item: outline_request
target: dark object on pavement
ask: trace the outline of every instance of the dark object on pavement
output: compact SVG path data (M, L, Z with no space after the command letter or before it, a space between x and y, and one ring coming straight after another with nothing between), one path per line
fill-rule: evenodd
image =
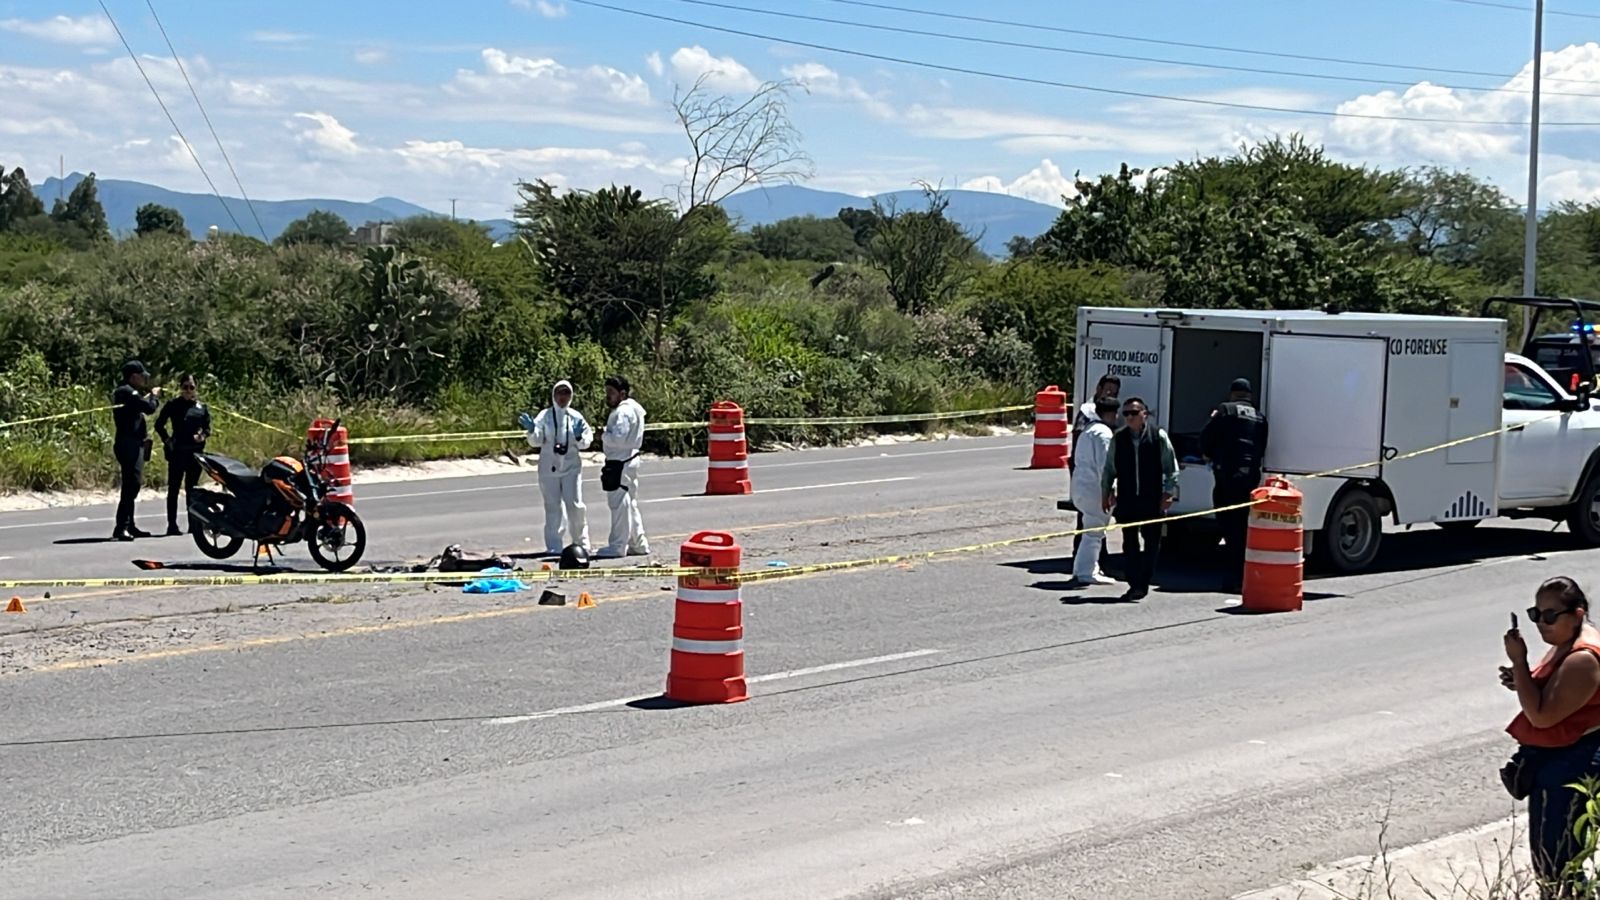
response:
M590 565L589 554L581 545L574 544L566 547L561 554L559 564L559 569L588 569Z

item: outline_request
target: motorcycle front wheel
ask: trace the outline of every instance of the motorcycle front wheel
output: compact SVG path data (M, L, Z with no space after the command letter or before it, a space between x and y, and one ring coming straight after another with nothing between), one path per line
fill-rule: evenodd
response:
M322 520L316 523L308 540L308 548L312 557L321 567L330 572L344 572L354 566L363 556L367 540L364 524L357 513L347 505L339 503L329 503L324 506Z

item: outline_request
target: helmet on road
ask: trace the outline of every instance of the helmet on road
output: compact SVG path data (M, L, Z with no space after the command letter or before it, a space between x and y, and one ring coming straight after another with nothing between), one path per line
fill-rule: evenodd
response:
M559 568L564 569L588 569L590 565L589 553L580 545L574 544L566 547L560 555Z

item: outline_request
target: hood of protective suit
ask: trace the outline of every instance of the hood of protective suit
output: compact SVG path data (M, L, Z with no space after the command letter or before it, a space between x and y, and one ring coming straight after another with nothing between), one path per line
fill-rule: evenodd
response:
M564 387L573 392L575 400L575 391L572 385L569 381L563 379L556 382L552 387L550 396L552 407L557 407L556 394Z

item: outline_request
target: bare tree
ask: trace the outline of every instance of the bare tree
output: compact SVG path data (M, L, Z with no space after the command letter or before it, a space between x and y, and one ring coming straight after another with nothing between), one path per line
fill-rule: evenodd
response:
M799 147L800 135L788 116L788 90L801 85L794 81L766 82L744 99L714 93L708 86L709 73L702 75L686 93L674 92L673 109L689 143L689 160L685 168L685 181L678 187L680 215L685 218L701 207L717 205L734 193L748 186L793 182L811 177L813 161Z
M874 199L872 211L877 220L867 251L868 263L886 277L888 291L901 312L921 314L950 300L975 274L974 262L981 256L976 239L961 226L946 216L949 199L943 192L925 182L920 182L927 205L925 210L900 211L892 197L887 204Z

